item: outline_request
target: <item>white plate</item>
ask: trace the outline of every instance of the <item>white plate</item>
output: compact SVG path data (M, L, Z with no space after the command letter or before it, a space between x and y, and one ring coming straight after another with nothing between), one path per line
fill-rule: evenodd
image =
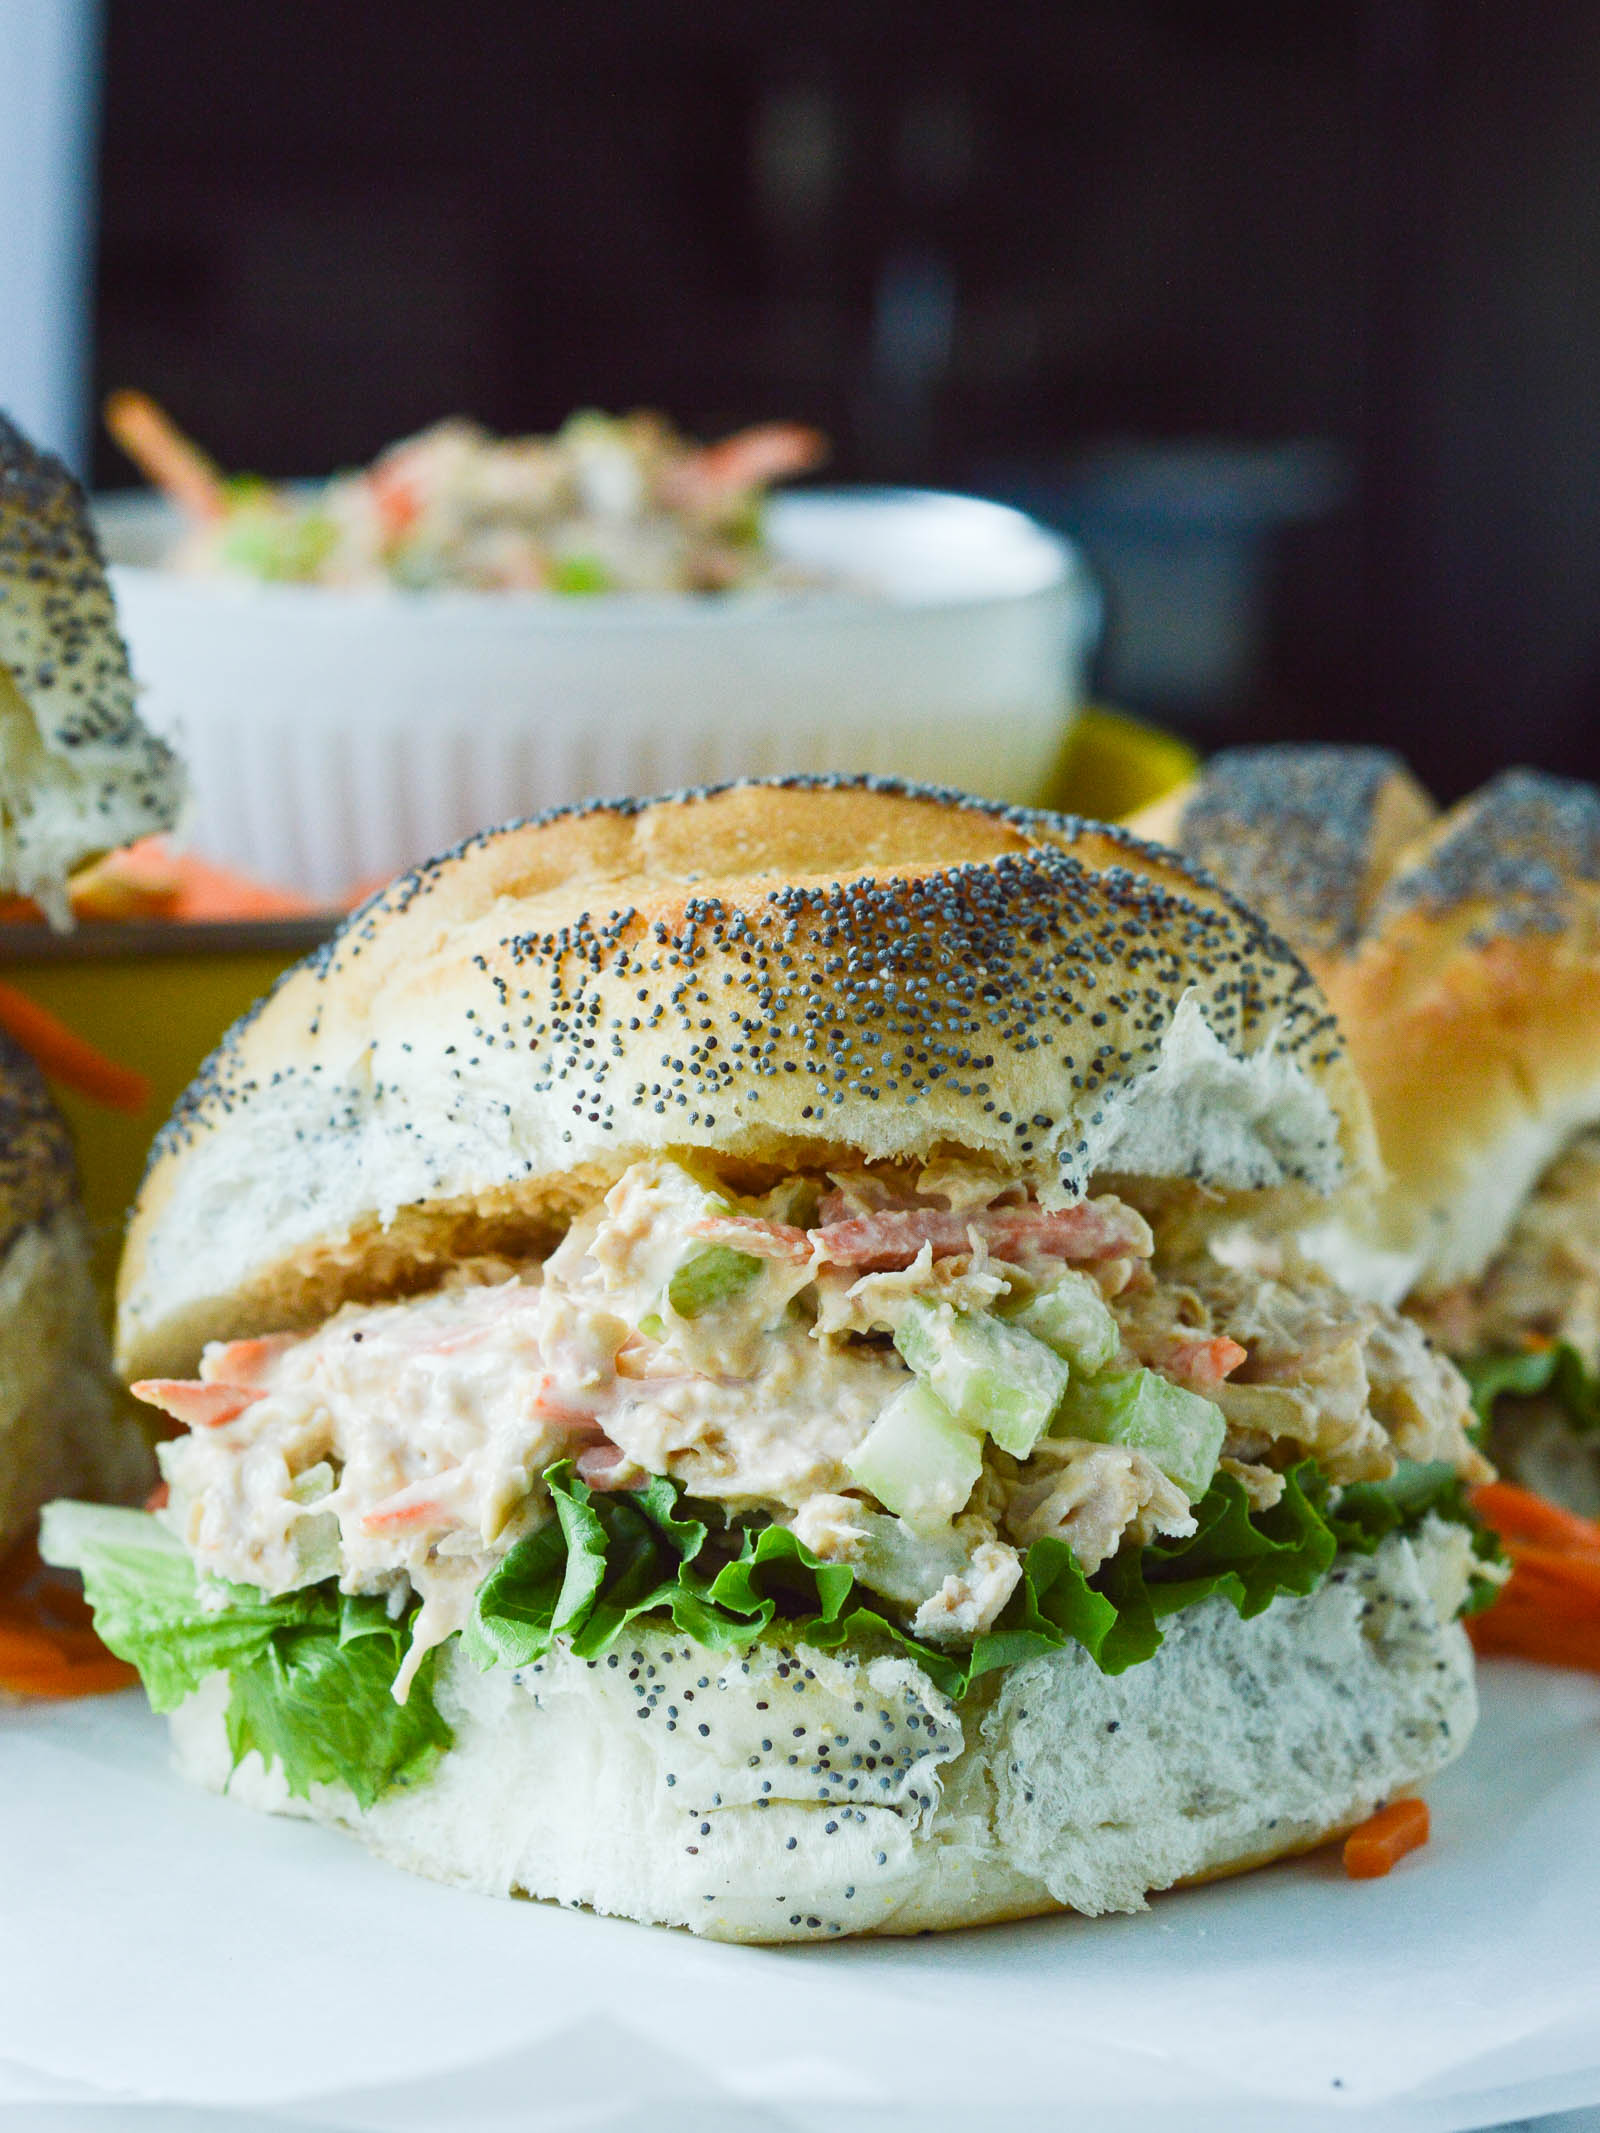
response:
M1358 2126L1365 2133L1446 2133L1600 2101L1600 1682L1496 1661L1483 1669L1485 1718L1467 1757L1433 1784L1434 1841L1381 1883L1349 1883L1331 1850L1236 1881L1159 1898L1145 1916L1092 1922L1066 1918L907 1942L866 1941L778 1951L738 1949L541 1906L501 1903L409 1879L330 1832L261 1817L182 1787L165 1766L164 1730L133 1696L0 1717L0 2126L63 2133L89 2123L261 2133L294 2127L469 2133L652 2132L979 2133L988 2126L1248 2133Z
M1082 694L1099 604L1072 547L1019 513L983 500L921 491L807 491L773 499L769 521L773 548L796 563L849 580L838 588L725 595L619 594L570 599L530 593L357 591L183 576L151 566L174 530L167 507L147 497L105 499L98 509L123 625L149 723L179 741L194 775L196 848L257 875L327 897L389 875L487 825L574 801L788 771L865 771L921 778L1011 801L1040 797Z

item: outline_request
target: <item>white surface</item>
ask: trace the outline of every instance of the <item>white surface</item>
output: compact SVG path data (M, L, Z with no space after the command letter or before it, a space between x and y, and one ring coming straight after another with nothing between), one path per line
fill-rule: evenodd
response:
M37 442L81 465L85 431L88 294L100 9L95 0L0 0L0 406Z
M184 748L195 784L194 845L223 861L322 896L389 875L480 828L567 802L787 770L898 772L1012 800L1038 796L1081 694L1099 607L1072 549L1018 513L973 499L905 491L809 492L773 499L769 522L774 548L801 564L870 581L873 589L743 593L729 596L607 595L578 599L511 593L361 591L182 577L147 566L165 538L159 504L112 498L101 509L120 610L147 719Z
M1216 2133L1359 2127L1366 2133L1446 2133L1600 2102L1600 1683L1498 1661L1485 1669L1485 1721L1467 1758L1433 1784L1434 1842L1382 1883L1348 1883L1333 1852L1164 1899L1138 1919L1058 1919L909 1942L854 1942L779 1951L738 1949L525 1904L502 1904L407 1879L331 1833L265 1818L181 1788L166 1768L164 1734L136 1696L0 1718L0 2129L62 2133L97 2124L257 2133L286 2127L508 2133L510 2128L859 2133L953 2133L1001 2123Z

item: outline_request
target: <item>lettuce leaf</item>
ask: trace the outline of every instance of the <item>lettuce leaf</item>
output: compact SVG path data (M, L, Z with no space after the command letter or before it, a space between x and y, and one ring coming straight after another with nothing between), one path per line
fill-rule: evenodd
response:
M532 1664L565 1636L578 1656L594 1658L612 1647L640 1615L666 1615L680 1632L714 1648L742 1649L773 1628L820 1649L900 1650L912 1656L945 1692L958 1697L983 1674L1077 1642L1110 1674L1142 1662L1160 1646L1164 1620L1210 1597L1222 1597L1247 1619L1282 1593L1304 1595L1320 1585L1340 1548L1370 1553L1386 1535L1434 1510L1478 1529L1451 1468L1403 1465L1391 1481L1336 1492L1309 1460L1286 1475L1284 1497L1268 1511L1254 1511L1236 1479L1219 1474L1197 1508L1195 1534L1123 1552L1089 1578L1065 1542L1046 1537L1029 1548L1020 1585L994 1627L964 1652L934 1648L899 1628L846 1564L821 1562L786 1528L769 1524L715 1525L714 1509L695 1506L660 1477L636 1494L592 1493L566 1462L545 1474L559 1518L514 1547L478 1592L465 1646L480 1667Z
M1489 1427L1495 1402L1504 1394L1520 1396L1551 1395L1560 1401L1575 1428L1581 1432L1600 1432L1600 1378L1590 1372L1576 1349L1566 1342L1556 1342L1545 1348L1507 1353L1493 1353L1462 1361L1459 1365L1468 1382L1481 1428Z
M281 1761L290 1792L305 1797L312 1782L343 1782L366 1808L393 1784L419 1782L452 1740L430 1694L430 1663L425 1661L403 1707L390 1694L410 1637L408 1621L391 1621L382 1601L341 1595L332 1581L269 1599L251 1587L201 1579L183 1546L149 1514L66 1503L48 1510L40 1543L48 1560L81 1570L97 1633L111 1650L137 1667L154 1710L171 1711L216 1671L231 1677L226 1729L236 1765L252 1748Z
M227 1732L235 1766L254 1748L266 1763L280 1759L291 1792L305 1797L312 1782L342 1782L366 1809L391 1787L423 1782L454 1738L431 1697L431 1678L435 1654L430 1650L413 1678L405 1705L395 1703L391 1690L409 1642L408 1624L390 1620L382 1600L339 1595L331 1585L314 1589L325 1598L326 1617L313 1625L294 1623L276 1632L259 1658L232 1670Z
M1472 1511L1467 1485L1447 1462L1414 1463L1402 1461L1395 1474L1384 1481L1345 1485L1327 1517L1342 1550L1369 1554L1391 1533L1415 1525L1429 1512L1468 1528L1475 1558L1488 1571L1509 1561L1496 1533ZM1471 1615L1490 1605L1501 1590L1502 1580L1495 1575L1473 1576L1462 1612Z

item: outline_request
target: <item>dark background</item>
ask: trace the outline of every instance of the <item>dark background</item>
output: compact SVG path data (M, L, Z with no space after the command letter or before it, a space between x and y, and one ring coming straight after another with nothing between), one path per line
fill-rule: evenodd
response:
M109 0L104 101L96 383L143 385L230 466L277 474L329 471L448 411L510 429L553 427L573 406L657 404L702 433L776 413L817 421L834 437L837 475L969 485L1056 476L1103 438L1328 439L1350 474L1342 506L1282 536L1268 656L1250 690L1208 714L1205 738L1310 733L1398 745L1444 795L1461 792L1509 756L1591 776L1600 764L1600 7L1563 1L1130 0L1094 5L707 0L686 4L216 6L216 0ZM102 439L95 472L109 486L130 472Z

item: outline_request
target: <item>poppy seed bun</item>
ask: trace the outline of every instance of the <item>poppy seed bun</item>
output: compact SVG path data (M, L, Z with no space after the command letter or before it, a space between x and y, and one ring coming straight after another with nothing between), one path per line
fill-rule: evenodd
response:
M1171 845L1227 885L1307 957L1345 954L1354 947L1406 846L1425 831L1439 812L1398 756L1386 750L1292 744L1221 752L1207 765L1204 776L1155 803L1131 824L1141 834Z
M1366 1112L1325 1005L1298 959L1243 907L1168 854L1106 827L876 780L790 780L586 807L488 833L402 878L354 914L324 951L293 971L213 1055L161 1134L131 1225L119 1294L118 1359L131 1375L190 1370L205 1339L311 1321L344 1299L424 1285L444 1260L468 1250L529 1248L643 1155L674 1148L777 1171L841 1158L920 1159L945 1146L988 1155L1048 1196L1077 1199L1095 1172L1196 1179L1221 1189L1332 1188L1367 1156Z
M72 1143L64 1120L52 1102L41 1073L30 1056L0 1028L0 1251L4 1251L22 1230L44 1222L76 1203L76 1174Z
M78 1204L71 1143L33 1062L0 1032L0 1555L26 1530L43 1501L67 1491L114 1497L141 1493L154 1473L141 1434L113 1410L107 1353L91 1277L88 1236Z
M562 1651L517 1673L479 1674L455 1645L444 1652L434 1687L456 1743L427 1784L393 1791L365 1813L342 1787L315 1784L304 1802L252 1751L234 1771L226 1733L226 1676L208 1681L171 1719L179 1766L189 1777L254 1806L344 1826L397 1865L494 1894L526 1893L725 1940L769 1942L973 1925L1067 1908L1091 1914L1142 1909L1146 1891L1237 1872L1335 1837L1454 1759L1477 1717L1470 1648L1454 1614L1470 1559L1465 1530L1434 1521L1364 1557L1347 1557L1309 1598L1281 1598L1248 1622L1215 1597L1173 1618L1154 1658L1110 1677L1076 1646L985 1676L962 1703L951 1704L913 1663L761 1645L736 1658L637 1625L615 1668ZM692 1695L696 1726L674 1725L673 1713Z
M66 922L66 876L90 858L174 824L185 784L173 751L146 730L135 709L135 689L84 492L59 460L36 449L0 414L0 891L37 898L54 918Z
M1437 818L1395 760L1372 751L1280 748L1222 753L1167 812L1163 826L1190 860L1217 868L1240 893L1250 893L1306 956L1339 1020L1371 1102L1387 1184L1368 1221L1320 1228L1314 1247L1349 1283L1388 1301L1437 1293L1483 1273L1536 1180L1576 1130L1600 1118L1600 797L1589 787L1526 770L1509 771Z

